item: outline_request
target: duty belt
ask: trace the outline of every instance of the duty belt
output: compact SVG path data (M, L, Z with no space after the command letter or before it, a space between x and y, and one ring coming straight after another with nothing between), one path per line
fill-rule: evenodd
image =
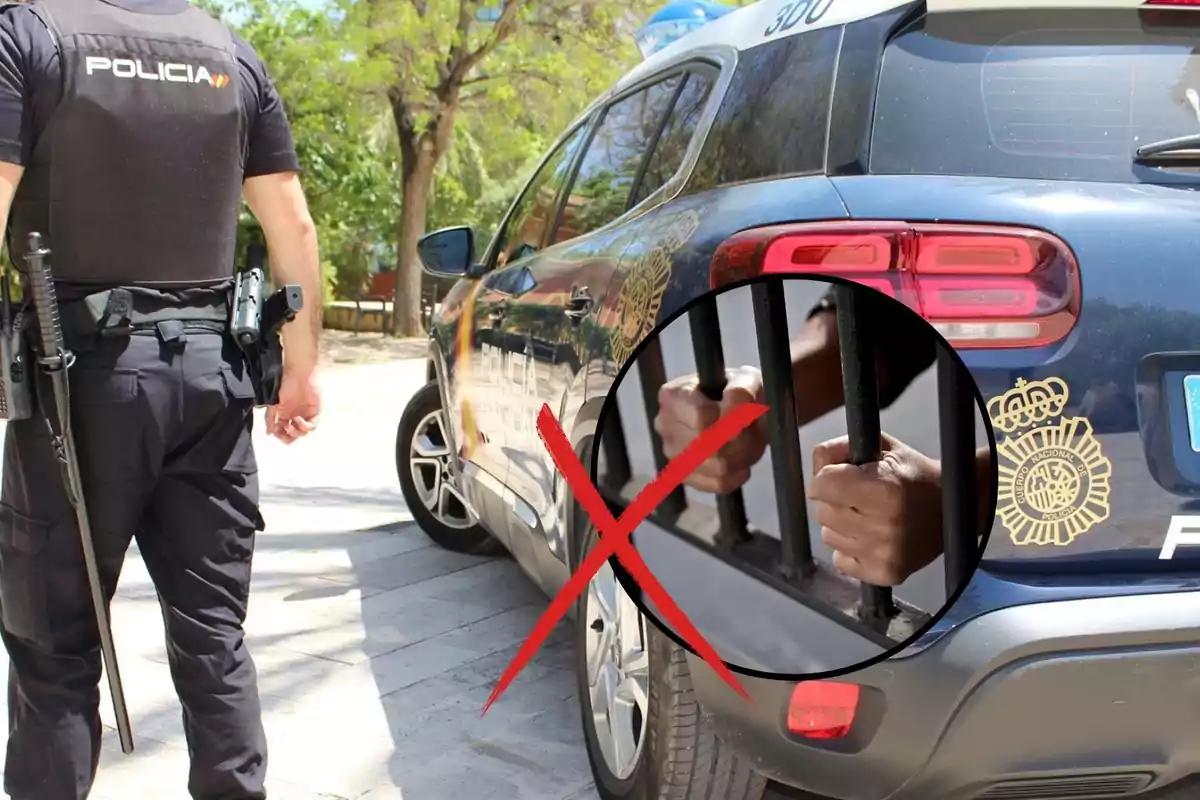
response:
M133 293L119 288L96 293L77 301L63 303L59 309L64 334L74 349L87 349L95 344L97 338L122 338L141 333L157 333L166 341L180 339L186 330L224 333L229 330L229 305L224 293L215 293L203 303L184 304Z

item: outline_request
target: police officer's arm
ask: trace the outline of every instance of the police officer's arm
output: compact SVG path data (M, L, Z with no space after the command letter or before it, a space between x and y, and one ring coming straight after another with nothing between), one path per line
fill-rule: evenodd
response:
M834 292L832 288L811 311L803 329L793 341L791 349L794 380L805 390L796 393L798 422L802 425L842 406L844 399ZM890 302L881 302L872 314L879 330L891 333L877 339L877 359L881 408L890 406L915 378L934 363L937 354L932 336L904 336L902 331L911 330L914 323L910 316Z
M30 75L44 70L45 63L54 52L52 43L30 22L37 22L28 8L8 6L0 10L0 226L0 230L6 230L12 202L29 158L34 138ZM32 35L40 32L43 36Z
M247 204L262 228L268 248L271 278L274 285L299 284L305 293L303 306L293 323L282 326L285 368L294 374L310 374L317 367L321 325L322 289L320 277L317 234L297 173L287 172L250 177L244 182L243 191Z
M0 161L0 231L7 231L8 217L16 190L24 171L23 166L5 161ZM2 151L0 151L0 158L6 158Z
M24 170L22 166L4 161L0 161L0 216L0 221L6 229L8 217L13 199Z
M280 97L262 61L250 45L235 35L234 41L239 63L244 109L249 121L243 191L244 198L260 225L266 239L272 282L276 285L299 284L304 292L303 308L294 321L282 327L285 368L292 376L302 378L312 374L317 364L323 291L320 278L317 234L298 176L300 168L289 123Z

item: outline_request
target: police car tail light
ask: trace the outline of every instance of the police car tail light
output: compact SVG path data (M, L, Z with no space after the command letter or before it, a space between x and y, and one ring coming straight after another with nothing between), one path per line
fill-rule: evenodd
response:
M1042 231L1004 226L836 221L772 226L740 232L721 244L713 260L710 279L714 288L757 275L809 273L843 277L879 291L902 302L925 318L957 348L1001 348L1045 346L1065 338L1077 321L1080 302L1079 269L1071 250L1060 239Z
M807 681L797 685L793 691L787 708L787 728L790 733L804 738L825 740L842 738L849 734L857 714L862 688L856 684L827 681Z

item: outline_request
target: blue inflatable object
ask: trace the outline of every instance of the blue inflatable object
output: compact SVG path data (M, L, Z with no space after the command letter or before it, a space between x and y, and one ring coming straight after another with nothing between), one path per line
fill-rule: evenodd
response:
M731 7L716 3L699 0L675 0L656 12L635 34L635 39L643 57L648 57L695 30L735 10Z

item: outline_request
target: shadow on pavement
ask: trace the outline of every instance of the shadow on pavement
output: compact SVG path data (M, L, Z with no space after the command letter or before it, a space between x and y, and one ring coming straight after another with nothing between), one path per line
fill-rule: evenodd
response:
M484 799L560 800L592 797L575 696L569 629L563 624L486 715L480 716L491 691L548 602L509 558L487 559L440 550L412 523L399 526L382 526L362 534L380 535L379 544L348 549L354 572L346 586L359 594L364 637L362 647L369 661L393 748L386 765L391 785L402 788L404 800L431 800L460 796ZM371 793L369 798L394 796Z
M560 629L499 701L481 718L485 700L547 602L510 559L486 559L441 551L412 522L366 525L353 529L330 528L308 509L315 502L351 521L355 510L387 502L392 518L405 515L398 493L363 490L273 488L263 496L269 527L258 540L247 642L256 663L270 749L268 785L273 800L443 800L450 797L593 800L575 698L569 631ZM114 627L137 745L132 757L119 752L107 692L104 697L105 753L92 800L127 800L133 796L185 800L187 759L181 716L169 677L156 595L136 551L131 552L114 607Z
M293 730L323 731L327 752L310 760L272 731L272 776L348 798L434 800L455 796L541 800L592 799L578 715L569 628L562 626L502 697L481 717L487 696L546 606L546 599L509 558L489 559L449 552L437 547L411 522L369 525L350 531L317 529L261 536L257 547L254 596L279 611L253 610L252 649L261 667L264 701L296 721ZM273 486L263 492L264 515L283 507L289 510L277 530L296 529L310 510L338 508L356 512L388 511L389 517L407 516L398 490ZM318 777L317 764L335 759L342 777L335 782ZM284 658L283 650L308 658ZM337 554L335 559L317 558L318 553Z

